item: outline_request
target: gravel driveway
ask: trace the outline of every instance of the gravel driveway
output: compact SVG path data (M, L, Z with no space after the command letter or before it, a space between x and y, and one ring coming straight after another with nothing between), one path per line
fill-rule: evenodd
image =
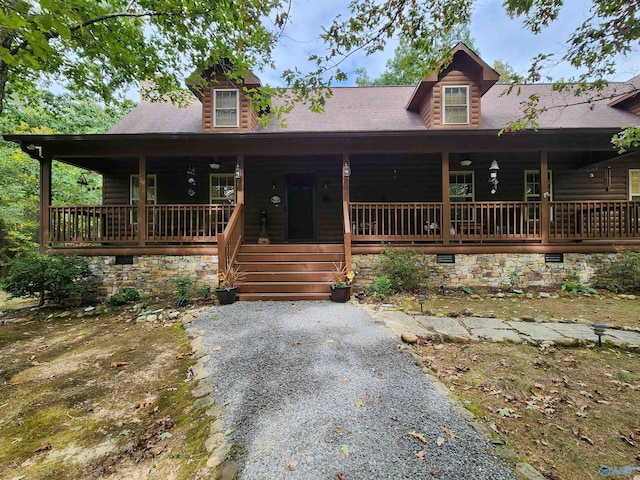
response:
M241 302L203 312L194 325L205 331L204 342L212 356L205 367L213 380L216 402L224 407L224 419L240 466L239 479L369 480L374 479L518 479L486 440L480 438L461 417L453 412L447 399L438 394L409 356L398 351L398 344L392 333L378 323L363 309L353 305L328 302Z

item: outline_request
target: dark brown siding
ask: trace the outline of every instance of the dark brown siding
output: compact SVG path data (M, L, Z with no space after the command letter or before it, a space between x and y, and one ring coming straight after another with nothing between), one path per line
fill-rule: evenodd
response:
M206 132L243 131L255 130L257 113L251 110L251 102L242 91L242 87L237 85L230 81L225 76L217 75L211 87L205 91L202 97L202 130ZM237 89L240 96L239 101L239 127L225 128L214 127L213 118L214 113L213 108L213 89Z
M341 172L342 162L341 157L316 156L318 157L249 157L245 159L245 233L246 243L256 243L260 233L260 210L266 210L269 218L267 233L272 243L283 243L286 239L285 225L286 205L286 174L311 173L315 175L315 212L309 212L310 216L315 213L316 223L316 242L321 243L341 242L343 238L342 211L342 181ZM281 205L273 205L270 200L275 194L282 198ZM326 181L327 189L323 188Z

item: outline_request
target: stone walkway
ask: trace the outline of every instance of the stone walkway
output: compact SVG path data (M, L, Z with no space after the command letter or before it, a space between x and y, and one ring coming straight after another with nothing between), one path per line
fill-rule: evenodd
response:
M544 344L550 345L575 346L590 343L597 343L598 339L591 325L577 322L566 323L551 321L509 321L496 318L488 318L469 316L454 318L439 316L422 315L418 313L408 313L382 308L377 310L370 306L364 306L380 321L400 336L404 334L411 333L418 337L440 341L464 342L485 340L500 342L504 341L516 343L526 342L537 345ZM601 340L605 344L609 343L635 350L640 350L640 332L624 329L607 328Z

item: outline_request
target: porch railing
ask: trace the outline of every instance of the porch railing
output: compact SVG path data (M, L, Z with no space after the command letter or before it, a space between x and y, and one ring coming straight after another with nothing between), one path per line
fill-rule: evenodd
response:
M391 241L432 240L441 239L440 224L442 209L442 203L383 203L349 202L352 240Z
M226 270L228 266L232 266L236 258L242 243L243 235L243 204L239 203L234 210L232 215L224 232L218 234L218 267L220 271Z
M185 204L181 205L147 205L147 218L148 222L147 239L150 243L158 242L215 243L217 239L217 235L223 232L228 224L234 208L233 204L217 205L208 204L202 205Z
M541 202L453 202L451 205L450 228L452 240L503 241L513 240L524 241L540 241L542 237L541 232L540 212Z
M138 206L126 205L111 205L107 206L53 206L49 208L50 220L49 232L51 245L56 247L111 244L118 245L138 243L140 231L138 223ZM224 231L228 224L235 206L231 204L220 205L210 204L194 205L147 205L147 225L145 243L150 245L184 243L216 243L218 235Z
M550 225L549 238L559 240L625 239L640 238L640 202L635 201L610 201L606 202L590 201L566 202L553 201L550 205Z

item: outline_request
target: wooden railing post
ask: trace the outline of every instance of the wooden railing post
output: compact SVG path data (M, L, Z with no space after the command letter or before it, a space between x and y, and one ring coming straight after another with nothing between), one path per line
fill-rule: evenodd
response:
M345 264L347 271L352 271L351 244L351 226L349 202L350 200L350 176L345 175L346 166L350 166L350 159L348 153L344 153L341 168L342 186L343 208L344 242Z
M449 193L449 183L450 179L449 168L449 152L442 152L441 165L442 176L441 180L442 186L442 210L440 222L441 233L443 238L443 244L447 246L450 242L451 234L451 209Z
M543 245L547 245L549 240L550 220L550 205L548 175L548 155L547 151L540 151L540 178L541 198L540 227L541 241Z
M140 155L138 165L138 191L139 195L138 206L138 246L145 246L147 234L147 211L146 213L147 199L146 172L146 157Z
M41 228L40 233L40 251L44 253L49 246L50 242L50 237L51 215L50 209L51 205L51 199L52 159L46 156L40 160L40 224Z

